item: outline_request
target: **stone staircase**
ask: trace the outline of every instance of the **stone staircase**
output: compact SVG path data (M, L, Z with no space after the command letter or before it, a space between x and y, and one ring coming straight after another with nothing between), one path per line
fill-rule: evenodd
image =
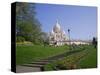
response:
M39 68L41 70L39 71L44 71L44 65L45 65L52 62L63 58L74 53L80 52L82 50L78 50L76 51L72 51L68 52L58 55L51 57L49 57L49 58L36 61L26 64L20 65L25 67L26 65L26 67Z

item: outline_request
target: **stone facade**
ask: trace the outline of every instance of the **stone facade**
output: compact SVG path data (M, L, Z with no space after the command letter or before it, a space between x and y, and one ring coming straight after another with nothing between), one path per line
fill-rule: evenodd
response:
M68 40L68 39L66 35L64 30L62 30L59 23L57 22L59 21L57 21L52 30L49 34L49 44L52 45L60 46L65 44L67 42L64 42Z

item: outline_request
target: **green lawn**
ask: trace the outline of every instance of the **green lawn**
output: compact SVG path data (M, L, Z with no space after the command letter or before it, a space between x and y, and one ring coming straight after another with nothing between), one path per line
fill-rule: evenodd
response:
M82 59L79 61L79 66L82 68L96 68L97 66L97 50L92 47L89 51L87 55Z
M70 69L70 66L76 65L79 66L75 68L77 69L78 68L93 68L97 67L97 51L94 47L93 49L93 46L81 46L73 48L72 52L72 53L63 59L55 62L54 63L50 63L44 66L47 66L45 67L46 69L44 70L53 70L53 67L57 66L55 65L60 65L60 67L63 67L65 69ZM64 53L67 51L70 52L68 49L69 49L68 46L53 47L47 46L46 47L37 45L17 45L16 48L17 49L16 52L16 64L19 65L28 63L32 62L36 60L44 59L50 57ZM73 51L77 51L78 50L82 50L78 52L73 52Z
M56 68L65 70L66 69L71 69L72 66L73 69L86 68L96 68L97 66L97 50L92 46L83 46L83 48L80 48L80 50L84 48L85 49L79 52L74 53L70 55L69 55L63 59L61 60L55 61L57 62L50 63L46 65L45 66L45 70L49 71L50 70L54 70L55 68L56 66Z
M23 45L19 45L21 46L17 45L16 48L16 64L19 65L32 62L36 60L42 59L57 55L65 52L68 51L68 47L67 46L55 47L45 46L47 47L36 45L29 45L31 46Z

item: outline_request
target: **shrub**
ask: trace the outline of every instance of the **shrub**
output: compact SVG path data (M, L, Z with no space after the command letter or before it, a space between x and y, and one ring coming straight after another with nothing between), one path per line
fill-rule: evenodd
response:
M25 40L25 38L21 36L17 36L16 41L19 42L24 42Z

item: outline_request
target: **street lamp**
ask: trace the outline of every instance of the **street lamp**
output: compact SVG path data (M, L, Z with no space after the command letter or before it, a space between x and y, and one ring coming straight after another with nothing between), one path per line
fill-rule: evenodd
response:
M70 29L68 29L69 41L69 48L71 51L71 45L70 34Z

